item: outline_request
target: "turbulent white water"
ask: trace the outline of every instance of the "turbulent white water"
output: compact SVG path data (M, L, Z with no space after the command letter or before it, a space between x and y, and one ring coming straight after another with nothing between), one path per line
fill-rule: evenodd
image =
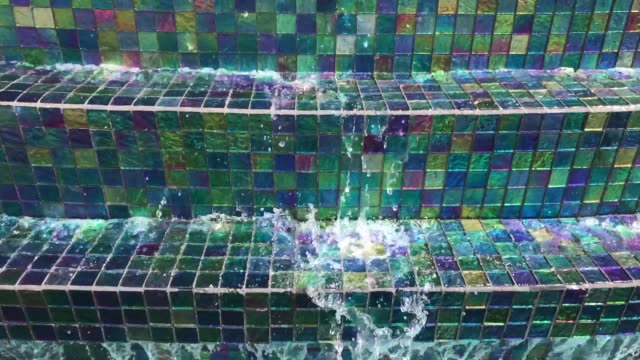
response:
M196 344L168 344L147 342L90 344L22 341L11 342L0 341L1 358L9 360L31 360L35 359L52 360L66 359L73 360L95 359L106 360L173 360L238 359L274 360L334 360L339 356L333 348L299 343L247 345L240 346ZM557 339L535 339L512 341L497 340L479 341L440 341L428 343L414 343L409 356L410 360L499 359L599 360L624 360L637 359L640 354L640 335L621 335L585 338ZM347 348L344 354L352 355ZM390 356L384 359L395 359Z
M218 76L229 76L232 83L235 77L248 77L255 80L256 83L266 83L274 86L273 95L281 95L279 87L285 85L289 88L297 93L307 92L316 89L319 79L319 73L300 73L292 80L288 80L279 72L267 70L238 71L221 68L216 69L212 68L202 68L194 69L186 67L175 69L166 68L144 69L105 64L99 65L57 64L58 65L41 66L35 67L36 69L49 70L72 73L77 72L93 73L95 77L105 79L116 79L125 75L132 75L132 80L143 80L150 75L159 74L166 74L172 76L177 74L188 78L200 76L208 77L212 79ZM27 64L19 64L29 69L32 65Z
M407 328L395 331L389 327L378 327L366 311L347 305L341 294L328 290L334 288L333 284L327 282L328 277L318 276L315 282L306 286L305 291L318 307L335 311L335 319L331 326L331 332L335 337L333 342L339 359L342 349L348 346L354 359L377 359L387 356L393 359L409 359L413 340L426 324L428 314L425 306L428 300L424 294L418 293L409 295L403 298L400 308L406 317L413 316L412 320L408 322ZM397 222L385 221L367 221L362 218L356 221L340 219L324 227L315 220L315 211L311 211L307 221L301 224L298 234L313 245L315 253L307 252L299 259L303 272L320 273L327 269L340 269L339 259L346 257L362 259L368 264L373 259L387 258L397 248L409 246L409 240ZM358 331L353 339L346 339L347 344L340 338L341 328L345 321L356 327ZM368 284L362 284L365 289Z

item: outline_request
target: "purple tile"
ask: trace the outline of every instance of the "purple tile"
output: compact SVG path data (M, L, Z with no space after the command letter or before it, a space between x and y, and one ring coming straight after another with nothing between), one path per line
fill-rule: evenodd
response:
M490 133L476 133L473 144L473 152L492 152L494 149L495 135Z
M133 114L134 130L157 130L155 119L155 112L139 111L135 111Z
M96 30L96 22L93 10L77 9L73 9L77 29L86 30Z
M175 17L173 13L169 12L164 13L156 13L156 30L162 32L175 32L176 30Z
M41 109L40 111L44 127L49 128L64 128L65 124L64 123L64 118L62 112L58 109Z
M405 246L394 246L389 249L391 253L391 257L405 257L409 256L409 248ZM457 268L457 263L456 266Z
M310 244L313 242L313 238L312 233L305 232L301 232L297 234L296 239L298 244Z
M531 235L529 232L523 231L510 231L510 233L515 242L519 243L520 242L534 242L535 240Z
M443 195L443 190L437 190L425 189L424 191L423 189L422 205L431 206L436 206L441 204Z
M23 275L19 282L20 285L40 285L43 283L49 272L47 271L42 271L30 270Z
M276 202L278 207L286 208L290 208L294 207L297 203L297 193L293 191L277 191L276 194Z
M563 304L582 304L583 301L586 296L588 291L585 289L567 289L566 291L565 289L565 294L563 300Z
M236 41L237 35L229 34L217 34L218 44L218 48L221 53L232 53L237 51L237 43Z
M609 267L615 267L619 266L617 262L609 255L608 254L605 254L601 255L592 255L591 258L597 266L602 267L600 268Z
M494 153L491 160L491 170L511 170L512 157L512 153Z
M83 256L79 255L66 255L61 257L58 261L55 266L57 267L66 268L77 268L83 260Z
M149 256L153 256L157 253L159 249L161 244L157 243L152 243L150 244L143 244L138 247L136 251L136 255Z
M631 280L629 276L621 267L607 267L602 269L609 279L614 282L622 282L629 281Z
M477 15L476 17L474 34L491 34L494 27L495 15Z
M633 267L629 267L625 268L628 273L630 274L634 281L635 280L640 280L640 266L635 266Z
M624 244L625 244L627 249L630 251L640 251L640 237L636 237L635 239L626 240Z
M226 256L227 252L227 246L209 245L208 245L205 250L204 255L206 257L221 257Z
M316 14L297 14L297 32L300 34L314 34L316 31Z
M438 270L443 271L454 271L459 270L459 268L457 262L456 262L454 257L445 257L439 256L434 258Z
M501 222L505 227L508 231L516 230L525 231L526 229L520 220L512 219L502 219Z
M536 285L537 283L536 279L530 271L512 271L512 276L516 284L520 286L531 285Z
M335 56L333 55L320 55L319 58L319 70L326 73L329 72L334 72L335 70Z
M114 106L125 106L133 104L136 98L134 97L127 97L117 96L111 101L111 105Z
M397 35L395 41L395 53L398 54L412 54L413 50L413 41L414 37L409 35Z
M276 154L274 157L274 167L276 171L296 171L296 160L295 155L285 154Z
M604 283L609 281L598 268L580 268L579 271L588 283Z
M260 34L258 37L258 52L265 54L273 54L277 53L277 40L275 35L267 34Z
M180 103L180 107L189 107L200 108L204 102L204 98L183 98Z
M384 151L384 139L385 138L373 135L368 135L364 137L364 147L363 151L365 154L380 153Z
M385 131L386 134L406 134L408 130L409 124L409 116L401 115L395 115L390 117L387 127Z
M390 14L394 14L396 13L397 5L398 0L390 0L386 1L382 1L378 2L378 11L379 13Z
M23 47L40 47L41 42L40 40L40 36L38 33L37 29L33 28L22 27L18 27L15 31L16 31L20 45Z
M585 185L589 179L590 169L573 169L570 173L568 183L569 186L574 185L572 186L576 186Z

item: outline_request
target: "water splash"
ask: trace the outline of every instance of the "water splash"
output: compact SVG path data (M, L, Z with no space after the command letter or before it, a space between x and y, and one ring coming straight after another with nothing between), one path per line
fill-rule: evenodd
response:
M348 347L354 359L379 359L385 357L392 359L409 359L414 339L426 324L428 314L426 308L428 300L423 292L400 294L401 301L400 308L408 325L403 329L393 329L389 327L378 327L370 315L364 310L348 305L341 293L333 291L337 285L324 276L316 276L304 286L306 293L319 308L333 311L335 315L329 332L334 336L333 344L339 357L343 350ZM311 208L307 221L301 224L297 236L298 241L312 246L315 251L301 251L299 262L302 272L321 274L329 269L336 270L341 268L340 259L353 258L365 261L368 267L374 259L385 259L408 248L410 241L397 222L385 221L368 221L361 217L356 221L345 219L339 219L326 227L315 219L315 209ZM347 345L339 335L346 321L357 328L354 338L348 340ZM368 281L364 284L354 284L366 288L372 288L376 285Z
M96 343L29 341L1 341L0 348L3 359L18 360L47 359L67 359L71 360L88 359L121 359L130 360L175 359L180 360L213 359L298 360L333 360L337 357L334 349L321 344L284 343L243 345L219 344L185 344L142 342L122 343ZM450 341L439 341L427 343L414 343L410 356L410 360L491 359L565 359L598 360L602 359L619 360L637 359L640 354L640 335L602 336L583 338L539 339L517 340L496 340L476 341L472 340Z
M631 227L634 232L639 233L640 233L640 213L637 213L635 216L635 220L632 222Z
M157 210L155 213L155 215L157 219L161 219L163 216L163 209L167 204L167 198L165 197L164 196L161 200Z

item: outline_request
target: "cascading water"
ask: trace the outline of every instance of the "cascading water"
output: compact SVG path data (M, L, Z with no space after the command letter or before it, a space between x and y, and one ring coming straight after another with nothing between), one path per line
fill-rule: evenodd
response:
M328 281L326 277L319 276L315 282L304 287L307 294L321 309L332 310L335 314L331 333L336 336L334 343L338 357L347 345L354 359L379 359L387 356L392 359L409 359L412 342L427 322L427 311L425 307L428 300L420 291L401 297L400 309L406 318L413 317L406 329L395 330L388 327L378 327L367 312L357 308L348 306L341 293L333 291L334 285ZM409 241L396 223L384 221L368 222L361 217L355 222L348 219L340 219L324 228L315 218L315 211L312 209L307 221L301 224L297 233L298 241L312 245L314 251L299 253L301 270L311 272L321 272L327 269L341 269L339 261L343 257L351 257L364 260L367 267L373 259L385 259L394 251L408 247ZM358 329L354 338L343 341L339 336L341 327L347 321ZM366 279L363 288L369 287L371 279Z
M330 315L326 324L319 324L329 328L329 338L313 356L304 344L291 342L236 345L256 358L302 359L307 358L391 359L438 358L482 357L490 353L492 357L507 357L510 352L535 355L539 349L552 343L558 348L544 353L553 358L553 351L573 351L579 359L594 354L616 351L621 359L637 355L631 349L638 340L636 335L623 340L615 337L604 339L537 340L510 343L503 341L457 341L429 343L414 341L428 323L429 287L398 286L404 290L396 290L395 284L384 283L367 271L352 272L352 278L342 278L346 260L358 260L364 269L381 262L406 258L411 245L426 246L426 239L410 239L404 226L421 228L420 221L397 222L365 220L378 188L390 196L402 186L403 165L409 158L408 146L401 152L389 151L388 135L406 136L407 120L394 118L395 124L370 124L361 135L374 137L375 147L368 156L379 151L380 141L389 161L369 167L364 155L364 149L353 149L355 143L343 138L347 158L361 161L362 176L380 175L379 182L370 189L368 180L361 189L348 166L344 180L336 222L324 223L317 220L316 212L312 207L306 221L297 222L281 211L250 219L236 203L236 211L241 218L215 214L183 222L184 235L193 231L208 234L217 231L231 233L232 223L253 221L270 230L273 244L284 243L293 244L296 250L292 256L297 277L286 291L305 293L318 308ZM351 98L339 89L357 86L351 79L337 79L337 87L322 88L326 82L314 76L291 81L274 72L254 72L242 73L208 69L193 70L181 68L178 80L189 83L200 77L217 78L226 85L255 81L255 89L265 92L271 101L271 116L275 122L281 107L277 104L301 96L309 96L322 102L336 102L340 104L343 129L347 111L363 109L357 105L349 110ZM39 237L69 237L78 229L89 240L82 246L105 245L112 240L127 248L147 243L157 245L163 241L159 236L167 230L162 220L170 211L169 197L163 197L154 209L156 219L134 217L123 221L125 228L120 239L97 239L92 233L98 233L110 223L100 220L44 220L40 222L26 218L20 219L14 231L29 233L34 226ZM597 218L569 219L567 223L548 226L558 233L553 241L545 242L541 253L553 253L563 246L572 246L572 241L591 241L587 233L602 234L603 245L609 249L623 248L626 241L633 241L640 230L640 216L628 226ZM105 351L127 357L142 358L141 354L162 358L186 358L204 353L211 354L224 345L198 346L148 344L142 345L103 344ZM365 292L376 289L394 293L392 308L400 314L402 326L395 324L379 325L368 310L382 305L374 302L363 306L352 305L348 298L350 290ZM104 67L100 69L101 76L129 76L141 82L163 76L162 70L150 72ZM358 190L363 191L360 195L360 218L351 220L356 214L342 212L348 198ZM274 138L265 134L262 140L273 145L265 148L267 152L292 147L288 138ZM453 83L450 72L414 77L418 83L432 79L442 84ZM10 253L22 245L20 235L1 244L5 253ZM409 261L395 261L394 273L406 273L415 271ZM72 67L58 66L59 71L95 71L96 67ZM355 121L350 129L346 129L343 135L358 133ZM526 220L527 226L543 228L536 220ZM43 354L39 348L33 348L33 358ZM259 123L260 130L268 132L269 125ZM397 213L398 205L385 203ZM181 252L187 244L172 249ZM161 276L172 277L170 269ZM606 236L606 232L615 232L617 236ZM53 234L48 226L55 226ZM46 354L59 354L52 350ZM505 260L507 266L514 265Z

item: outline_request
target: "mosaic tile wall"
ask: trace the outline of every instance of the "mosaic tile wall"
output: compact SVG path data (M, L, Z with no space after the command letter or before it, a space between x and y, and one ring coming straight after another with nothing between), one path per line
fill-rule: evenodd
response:
M426 290L428 317L415 341L470 339L511 339L607 335L636 332L640 323L640 243L638 219L631 215L583 219L410 221L399 224L408 243L390 243L385 249L387 255L367 260L344 253L335 243L326 252L338 260L339 268L305 268L303 254L313 252L309 231L300 226L278 227L270 223L163 220L71 220L54 221L0 217L0 310L3 320L0 326L0 339L111 342L127 341L244 343L285 342L326 342L338 337L348 341L355 337L357 326L346 321L333 336L330 331L335 312L318 307L304 291L316 275L325 279L324 288L341 295L347 305L368 313L377 326L403 330L415 317L399 308L404 299Z
M137 215L154 216L159 208L162 215L188 218L213 212L233 214L239 209L251 215L276 208L296 211L301 218L312 204L321 217L335 217L338 213L356 215L366 207L368 217L433 218L496 218L579 216L636 212L640 193L639 113L614 113L483 116L349 116L342 122L339 116L279 116L274 122L269 115L198 113L39 109L15 107L2 109L0 133L3 144L0 171L0 198L3 212L12 215L87 218L124 218ZM364 135L365 129L376 129L387 128L382 134Z
M0 339L61 341L110 342L144 341L190 343L209 343L330 342L337 336L330 333L330 323L335 316L333 312L318 308L307 295L290 293L210 294L185 290L173 291L132 289L119 291L25 290L0 292L0 307L5 320L0 329ZM465 293L461 292L427 293L434 303L428 306L429 316L428 323L416 337L414 341L541 338L610 335L636 332L640 318L638 290L631 288L521 292ZM398 308L402 298L412 293L370 292L346 292L349 304L367 310L377 325L399 330L406 328L412 317ZM357 326L345 323L337 337L351 342L357 331Z
M368 0L154 0L2 0L0 7L0 53L5 60L41 64L68 63L97 64L101 63L150 68L161 67L209 67L236 70L271 70L285 72L424 72L457 69L553 69L559 67L594 69L638 66L637 50L640 33L640 2L632 0Z
M215 73L133 72L106 74L98 70L38 70L5 68L0 77L0 129L0 207L3 213L17 216L91 218L124 218L132 216L173 216L189 218L214 212L257 214L276 208L290 210L302 219L313 205L322 219L343 215L357 216L364 208L368 217L409 218L513 218L564 217L637 212L640 193L640 111L640 71L596 71L588 75L541 72L462 73L441 77L375 79L371 78L321 79L309 90L296 90L294 83Z

